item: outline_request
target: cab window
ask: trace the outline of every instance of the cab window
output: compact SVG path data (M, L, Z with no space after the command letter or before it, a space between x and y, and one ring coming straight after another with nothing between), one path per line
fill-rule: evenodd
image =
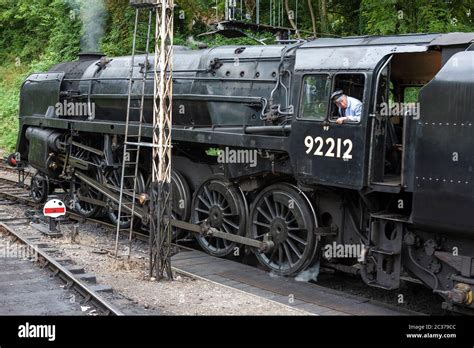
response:
M348 74L350 73L340 73L335 76L334 81L334 86L333 91L342 90L346 96L354 98L363 103L364 99L365 83L365 75L360 73ZM338 107L333 103L331 103L330 117L330 121L334 122L341 116ZM344 123L359 123L359 122L349 120Z
M326 118L328 110L328 103L331 91L331 80L328 75L308 75L304 77L302 89L301 109L300 116L301 118L319 121L324 121Z

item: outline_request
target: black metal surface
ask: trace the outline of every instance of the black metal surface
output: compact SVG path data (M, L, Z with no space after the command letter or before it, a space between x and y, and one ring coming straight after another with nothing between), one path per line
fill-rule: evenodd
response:
M333 121L328 121L327 116L321 121L304 118L297 118L292 124L292 130L289 143L289 151L292 155L291 160L297 178L306 184L318 184L361 189L367 185L367 168L369 144L368 133L370 129L369 125L370 103L372 92L372 87L368 83L365 88L363 102L364 106L360 123L338 125ZM297 74L295 78L296 82L294 88L302 89L304 74ZM311 138L314 145L309 153L305 142L307 138ZM334 140L334 147L332 147L332 158L328 155L331 145L329 139ZM366 81L371 80L371 74L367 73ZM321 149L317 140L323 142ZM324 74L316 76L327 76Z
M317 225L315 214L305 195L294 187L284 184L280 184L267 187L256 198L251 207L250 216L250 236L255 239L261 241L269 239L275 244L271 250L261 250L255 252L260 263L273 272L282 275L293 275L304 269L312 260L317 246L314 230Z
M55 73L43 73L30 75L23 84L21 88L19 111L20 115L40 115L44 116L51 107L54 111L55 106L59 101L59 96L61 89L62 80L65 76L64 72L59 72Z
M417 126L417 131L413 220L416 225L431 228L439 231L473 233L474 229L474 223L471 216L474 204L474 158L473 154L474 144L474 121L473 117L474 103L474 52L470 51L454 55L431 82L421 90L421 117Z
M205 127L173 127L173 141L208 144L220 144L230 146L249 148L264 148L269 150L288 151L288 137L274 136L263 134L241 134L241 130L225 131L220 131L219 128ZM125 134L125 126L123 122L76 121L72 120L56 119L47 119L40 117L35 116L22 118L20 127L26 129L30 126L61 129L64 130L72 129L81 132L85 132L107 134ZM152 126L147 125L143 127L143 136L147 138L151 137L152 131ZM19 149L23 148L26 139L23 137L19 137ZM130 131L135 131L139 128L132 125ZM22 153L24 158L28 158L28 153Z
M170 217L172 217L171 183L164 181L152 182L149 189L150 200L149 209L150 230L149 251L149 271L150 277L155 276L158 280L163 279L166 275L169 280L173 280L173 274L171 266L171 257L172 227Z
M223 177L219 176L206 181L201 186L195 193L193 200L191 219L193 223L198 224L206 223L211 227L222 231L229 234L242 235L245 233L248 212L246 210L245 199L237 187ZM196 237L201 247L212 255L222 257L227 255L235 251L236 244L220 238L211 235L209 236L202 235Z
M172 197L171 199L172 203L172 218L175 220L184 221L188 221L190 216L191 210L191 204L192 198L190 189L185 177L179 172L173 169L171 175L171 181L172 189L171 187ZM182 236L185 235L186 231L175 227L173 227L172 234L173 240L176 240Z
M30 189L31 197L34 202L39 204L41 203L45 203L48 197L49 193L49 180L44 174L40 173L36 173L31 180Z

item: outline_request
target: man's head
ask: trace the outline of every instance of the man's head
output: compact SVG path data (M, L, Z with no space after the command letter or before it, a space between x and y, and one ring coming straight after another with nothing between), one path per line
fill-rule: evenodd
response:
M331 95L331 99L334 104L338 107L343 109L347 108L348 104L347 100L347 96L344 94L342 90L337 90Z

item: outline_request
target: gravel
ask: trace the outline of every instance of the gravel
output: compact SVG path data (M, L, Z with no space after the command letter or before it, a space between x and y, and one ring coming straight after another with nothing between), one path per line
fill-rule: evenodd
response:
M59 227L65 235L61 238L53 239L42 237L41 241L45 242L61 251L61 257L71 258L74 263L84 268L86 272L96 275L98 284L111 286L114 290L114 295L105 295L127 314L174 315L306 315L310 313L231 288L203 280L191 278L183 275L175 274L173 281L166 280L156 281L148 277L148 247L145 243L138 241L133 242L130 258L128 258L128 239L120 238L119 258L115 257L114 249L115 241L115 230L93 223L83 223L77 224L80 233L72 240L73 223L65 223ZM24 217L25 207L18 205L2 205L0 209L9 216ZM15 229L32 229L27 225L17 225ZM1 176L11 178L11 173L3 172Z
M99 283L111 286L118 292L148 311L158 311L163 314L180 315L300 315L308 313L271 301L233 289L202 280L175 274L174 281L164 280L158 282L148 277L148 268L147 245L138 241L133 243L131 257L127 258L128 250L128 241L121 239L119 252L120 258L114 258L114 235L104 227L87 223L80 226L79 238L75 239L79 244L71 243L70 237L72 225L61 227L66 236L53 242L59 245L65 256L72 258L78 264L86 268L87 272L96 274Z

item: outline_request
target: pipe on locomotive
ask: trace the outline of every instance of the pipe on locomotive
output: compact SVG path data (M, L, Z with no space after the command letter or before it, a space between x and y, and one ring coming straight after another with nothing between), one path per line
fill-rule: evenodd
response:
M279 72L276 84L273 90L271 91L269 101L270 107L270 111L273 106L273 101L274 95L278 89L279 86L281 85L285 91L286 110L290 110L290 111L282 115L285 116L293 113L293 111L289 104L290 104L288 88L282 81L282 77L284 72L288 73L291 84L292 75L290 71L286 70L284 71L282 70L285 58L286 58L288 53L306 43L306 41L301 41L294 44L284 48L280 60L279 66L278 68ZM280 114L281 108L281 104L276 111ZM265 117L261 120L265 120Z

